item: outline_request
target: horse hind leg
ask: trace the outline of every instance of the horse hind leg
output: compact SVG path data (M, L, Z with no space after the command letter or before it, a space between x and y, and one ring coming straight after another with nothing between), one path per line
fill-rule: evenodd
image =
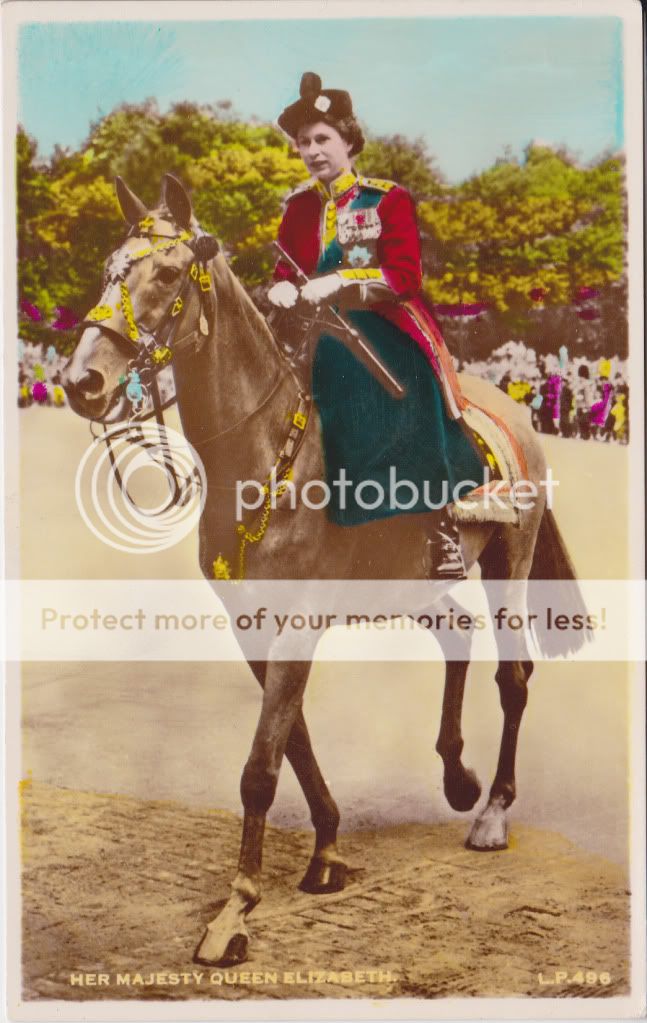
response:
M534 667L530 658L525 637L525 628L507 629L499 638L499 664L495 677L498 686L503 714L503 727L497 768L486 807L475 820L466 843L467 847L479 851L496 851L508 848L507 810L516 797L515 765L519 731L528 696L528 683ZM528 545L527 539L505 527L493 545L484 551L481 560L482 578L486 583L488 603L492 614L504 608L509 621L515 613L523 623L527 620L526 589L524 583L529 573L534 545Z
M504 716L503 730L496 774L491 788L487 805L474 822L467 841L467 847L479 851L493 851L505 849L508 845L508 828L506 811L516 797L515 766L517 744L520 724L527 701L527 684L534 666L530 660L516 660L508 662L501 662L495 676L500 692L500 698Z
M324 894L344 890L347 868L337 848L337 836L340 819L339 811L322 775L313 750L309 733L302 709L299 709L287 741L285 755L292 767L308 804L315 833L315 847L306 872L299 885L300 889L311 894ZM264 687L268 662L250 662L250 666L261 686Z

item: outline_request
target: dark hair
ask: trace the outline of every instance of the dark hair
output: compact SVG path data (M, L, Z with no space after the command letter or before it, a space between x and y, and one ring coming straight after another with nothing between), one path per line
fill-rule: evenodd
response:
M309 117L300 124L295 137L295 143L298 138L298 132L301 127L322 122L334 128L342 137L347 142L351 144L350 157L356 156L364 149L365 140L362 130L355 116L351 115L341 118L335 118L323 113L316 112L316 116Z

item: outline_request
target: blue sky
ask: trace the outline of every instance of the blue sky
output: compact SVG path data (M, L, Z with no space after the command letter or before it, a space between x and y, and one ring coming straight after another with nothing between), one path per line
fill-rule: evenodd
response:
M19 47L19 121L38 141L40 154L47 155L55 144L77 146L87 135L91 123L122 101L135 102L154 96L163 111L174 101L214 102L230 98L239 114L273 122L283 106L295 99L302 70L318 71L326 86L349 89L362 124L372 133L423 136L446 178L456 182L491 164L509 146L516 155L533 139L567 147L586 162L604 149L623 147L622 66L622 22L610 17L500 17L481 18L252 21L53 23L29 24L21 28Z

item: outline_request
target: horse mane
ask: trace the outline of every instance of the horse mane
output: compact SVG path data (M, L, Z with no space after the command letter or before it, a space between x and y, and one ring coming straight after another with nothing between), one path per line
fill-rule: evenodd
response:
M217 304L218 310L222 310L222 298L227 299L227 313L235 324L252 332L274 347L278 355L282 358L282 354L279 348L273 333L267 323L265 318L229 266L221 251L214 259L211 264L216 284L216 290L220 300Z
M217 285L216 289L220 299L227 298L227 317L232 321L231 326L249 330L273 347L282 362L284 356L265 318L229 266L226 258L221 251L214 258L210 265ZM171 210L162 202L154 209L150 211L151 215L173 225L179 230L181 226L176 223ZM190 227L193 231L200 230L199 221L192 215ZM223 312L222 301L216 301L217 317ZM227 332L225 336L237 336L235 329L233 332Z

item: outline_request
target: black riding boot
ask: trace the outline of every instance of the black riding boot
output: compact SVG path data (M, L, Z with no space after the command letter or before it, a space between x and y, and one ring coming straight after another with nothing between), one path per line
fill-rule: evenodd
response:
M435 520L433 530L426 544L426 557L428 577L433 580L445 580L458 581L466 578L466 569L462 554L458 527L444 509Z

